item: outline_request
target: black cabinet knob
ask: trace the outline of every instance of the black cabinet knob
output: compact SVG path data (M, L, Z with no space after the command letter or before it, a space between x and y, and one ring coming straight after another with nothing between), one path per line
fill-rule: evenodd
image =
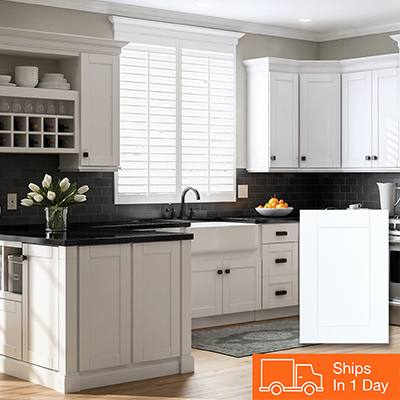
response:
M275 291L275 295L278 296L287 295L287 290L278 290L280 291Z
M217 274L220 275L224 274L223 273L223 271L224 270L221 269L217 270Z
M287 236L288 234L288 232L286 231L276 231L276 236Z
M275 258L275 263L279 264L282 263L287 263L287 259L285 258L277 258L276 260Z
M365 155L365 160L367 160L367 161L371 160L371 156L367 155L366 157Z
M275 161L276 160L276 156L272 155L274 156L269 157L271 158L271 161Z
M301 161L306 161L306 156L301 156Z
M88 158L89 157L89 153L87 152L83 152L83 156L84 158Z
M372 156L372 160L378 160L378 156L374 156L376 155Z
M230 274L231 270L230 272L230 269L225 269L225 274Z

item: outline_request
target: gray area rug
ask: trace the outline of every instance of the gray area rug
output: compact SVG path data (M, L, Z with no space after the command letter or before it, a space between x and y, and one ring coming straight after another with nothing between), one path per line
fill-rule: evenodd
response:
M210 351L234 357L244 357L252 355L254 353L266 353L306 346L299 343L299 319L295 317L248 323L221 327L200 329L192 331L192 347L196 349Z

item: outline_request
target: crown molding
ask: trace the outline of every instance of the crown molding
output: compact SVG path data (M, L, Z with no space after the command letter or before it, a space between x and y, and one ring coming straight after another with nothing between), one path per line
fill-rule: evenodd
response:
M186 25L197 26L207 28L266 35L285 38L303 40L317 42L323 42L367 35L400 31L400 23L395 23L381 24L363 27L326 32L315 32L272 25L248 22L244 21L194 14L178 12L167 10L151 8L126 4L118 4L108 0L70 0L62 2L58 0L8 0L13 2L69 9L132 18Z
M95 53L119 55L122 47L126 45L127 41L120 41L109 39L102 39L77 35L44 32L4 27L0 27L0 48L3 50L7 49L16 51L37 52L45 54L57 54L69 56L77 55L81 52L90 52Z

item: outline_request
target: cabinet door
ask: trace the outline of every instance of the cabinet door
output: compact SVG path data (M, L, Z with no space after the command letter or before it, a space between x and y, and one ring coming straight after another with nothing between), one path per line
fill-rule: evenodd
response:
M23 267L23 360L30 363L54 370L58 370L59 323L59 272L58 247L31 245L23 245L23 253L26 257Z
M294 168L298 167L299 137L298 112L299 100L299 95L298 74L291 73L270 72L270 143L271 147L270 152L270 164L271 168Z
M252 311L261 309L261 261L259 257L250 257L252 258L229 260L223 261L223 313L231 313L247 311Z
M119 164L119 58L115 56L95 54L81 54L81 165L88 167L113 167L118 168Z
M165 242L158 243L134 244L133 278L133 357L134 363L171 358L179 355L180 339L180 242Z
M326 211L307 211L301 211L300 225L300 343L387 343L389 338L388 303L388 214L386 210Z
M202 317L222 314L222 284L223 274L222 263L217 261L198 261L193 258L192 265L192 318Z
M22 355L22 327L21 304L20 302L6 300L4 299L0 299L0 327L3 327L0 330L0 354L20 360Z
M300 77L300 168L340 168L340 74L302 74Z
M364 71L366 72L346 73L342 74L342 166L345 168L368 168L372 166L372 88L372 71Z
M373 71L372 79L373 81L373 110L372 114L373 118L373 157L374 155L373 167L381 168L400 167L399 161L400 141L399 130L399 68L376 71Z
M130 362L131 312L131 245L120 245L87 246L79 248L79 294L80 298L79 321L79 345L80 349L79 364L81 371L99 369L125 365Z

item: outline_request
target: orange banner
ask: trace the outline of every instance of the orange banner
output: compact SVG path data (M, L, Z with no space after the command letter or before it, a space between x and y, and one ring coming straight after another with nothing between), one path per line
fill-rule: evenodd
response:
M272 354L254 354L253 359L253 400L275 399L296 400L308 399L313 400L373 400L377 399L384 400L400 400L400 354Z

